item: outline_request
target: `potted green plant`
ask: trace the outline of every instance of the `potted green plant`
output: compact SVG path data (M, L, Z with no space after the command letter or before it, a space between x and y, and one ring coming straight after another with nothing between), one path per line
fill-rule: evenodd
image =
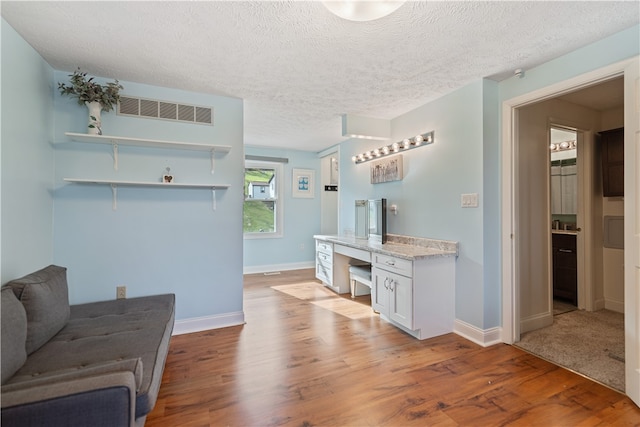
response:
M95 82L93 77L87 78L87 74L79 68L69 75L71 84L58 83L58 88L61 94L76 97L79 105L86 105L89 110L88 134L102 134L101 125L101 111L111 111L118 102L120 98L119 92L124 87L119 84L118 80L101 85Z

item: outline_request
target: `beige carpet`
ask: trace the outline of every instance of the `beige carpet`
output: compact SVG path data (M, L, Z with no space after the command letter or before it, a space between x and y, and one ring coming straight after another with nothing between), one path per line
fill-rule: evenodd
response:
M602 310L595 312L588 312L581 310L575 310L554 316L554 322L552 326L522 334L521 341L515 344L528 351L569 369L573 370L620 391L624 391L624 314L606 310Z

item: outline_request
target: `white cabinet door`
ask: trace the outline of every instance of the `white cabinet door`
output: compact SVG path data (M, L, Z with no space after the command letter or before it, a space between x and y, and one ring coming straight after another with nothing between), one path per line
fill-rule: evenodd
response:
M389 308L388 283L387 272L374 267L372 269L372 278L371 301L373 310L384 315L388 315Z
M412 279L392 273L387 273L388 279L389 297L390 301L389 306L389 318L394 321L410 329L413 329L413 300Z
M413 329L413 298L412 279L384 270L374 267L372 270L372 290L371 294L372 302L372 308L389 319L409 329Z

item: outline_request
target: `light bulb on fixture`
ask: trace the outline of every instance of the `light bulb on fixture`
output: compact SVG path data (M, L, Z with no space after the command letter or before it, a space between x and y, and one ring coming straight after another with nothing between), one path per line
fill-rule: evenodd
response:
M410 138L406 138L400 141L371 150L365 151L352 157L352 160L357 164L369 161L373 159L382 157L397 153L401 150L407 151L425 145L432 144L434 141L434 133L432 131Z

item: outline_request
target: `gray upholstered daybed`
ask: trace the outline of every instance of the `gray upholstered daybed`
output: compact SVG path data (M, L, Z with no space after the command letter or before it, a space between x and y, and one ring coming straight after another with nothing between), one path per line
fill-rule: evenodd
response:
M137 298L114 300L69 306L65 268L53 265L7 284L1 288L1 362L2 366L1 411L1 426L141 426L156 402L174 323L174 295L170 294Z

